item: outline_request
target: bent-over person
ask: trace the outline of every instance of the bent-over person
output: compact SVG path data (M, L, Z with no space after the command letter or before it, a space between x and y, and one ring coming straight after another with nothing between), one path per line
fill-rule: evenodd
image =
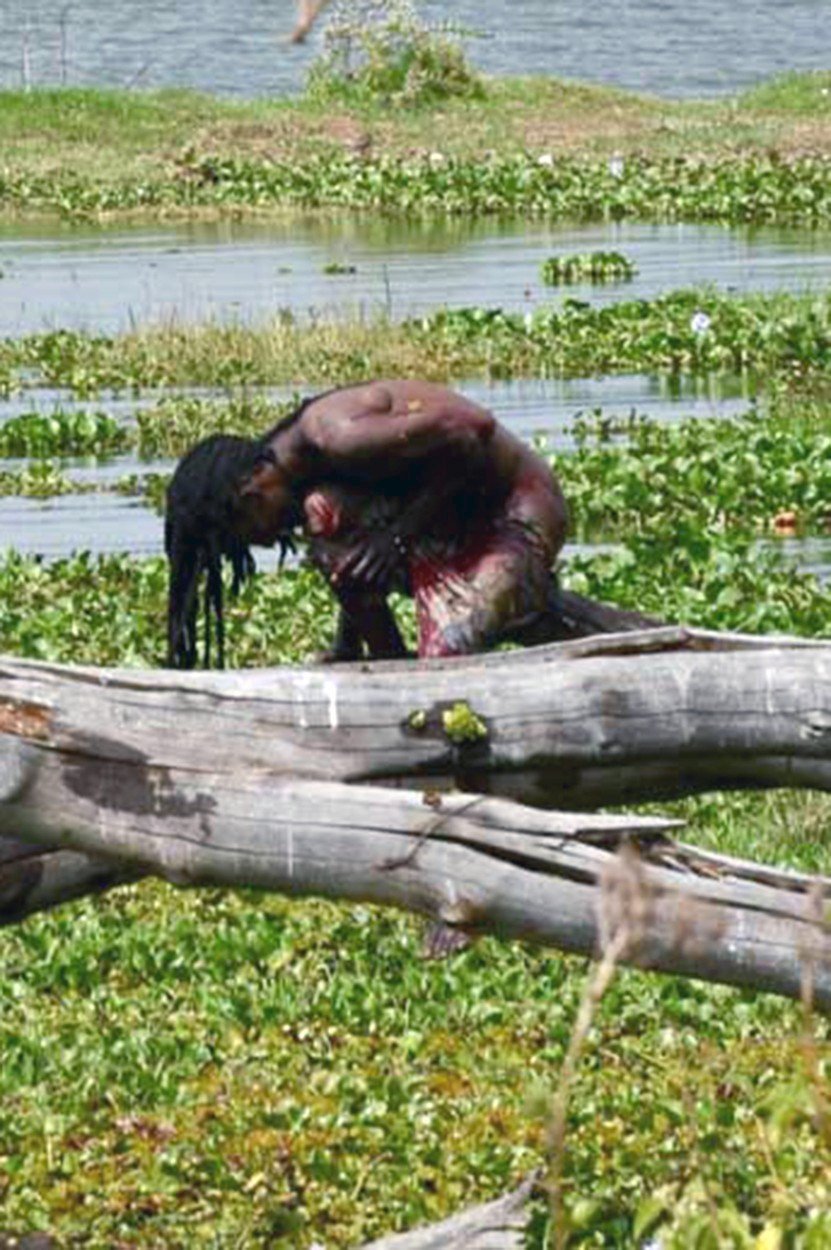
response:
M412 595L416 603L419 656L448 656L480 651L507 640L530 644L555 637L559 602L552 567L566 535L567 511L560 487L546 462L496 421L489 411L442 385L398 378L337 389L307 400L255 444L233 448L228 490L223 489L222 525L211 546L236 553L250 546L289 542L298 527L309 537L311 558L328 580L341 608L331 659L356 659L366 650L374 658L402 656L407 652L387 599L393 589ZM177 493L175 474L167 502ZM178 636L174 620L168 636ZM170 663L183 663L173 652Z

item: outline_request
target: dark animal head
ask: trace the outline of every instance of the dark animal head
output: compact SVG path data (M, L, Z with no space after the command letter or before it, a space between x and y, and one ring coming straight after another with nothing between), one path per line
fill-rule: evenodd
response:
M206 575L204 610L205 620L204 665L210 667L212 631L216 636L218 668L224 667L224 644L222 558L229 559L233 570L232 594L236 594L256 567L247 542L234 528L234 505L239 481L252 471L261 450L259 441L228 435L212 435L194 446L179 462L167 490L165 526L165 548L169 563L168 628L168 665L175 668L194 668L197 658L198 588L203 571Z

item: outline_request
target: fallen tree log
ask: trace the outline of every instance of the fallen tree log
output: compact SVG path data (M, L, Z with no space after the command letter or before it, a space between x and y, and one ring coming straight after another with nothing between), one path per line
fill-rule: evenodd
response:
M669 839L671 823L656 818L547 812L483 795L447 794L289 778L259 769L206 770L175 766L155 776L126 751L119 760L73 756L50 742L6 733L0 740L0 834L84 852L132 872L152 872L176 884L243 886L392 905L416 911L469 933L493 932L587 954L595 953L623 923L632 928L624 960L642 966L797 996L809 980L818 1005L831 1007L831 936L822 920L823 900L831 894L831 882L708 855Z
M827 882L711 856L669 841L666 823L548 813L484 797L486 791L544 804L576 798L582 805L725 785L803 784L831 788L831 645L793 640L755 639L668 628L446 662L378 664L203 674L113 671L0 658L0 919L7 922L69 897L152 872L182 884L223 883L375 901L416 910L472 932L491 930L592 954L611 913L605 881L620 878L620 843L638 844L638 897L650 899L643 932L629 958L647 966L798 995L808 966L821 1004L831 1003L828 938L811 900L827 894ZM456 784L482 792L466 799L432 792ZM399 787L409 780L423 787L410 793L357 784L369 780ZM445 713L463 704L462 731L454 736Z
M545 806L590 807L734 786L808 786L831 789L831 643L763 639L666 628L453 660L297 667L218 673L113 670L64 666L0 657L0 731L36 741L72 759L79 783L94 787L106 770L120 771L124 781L163 792L166 769L263 769L280 776L360 782L456 784ZM461 704L471 711L467 725L454 734L447 712Z

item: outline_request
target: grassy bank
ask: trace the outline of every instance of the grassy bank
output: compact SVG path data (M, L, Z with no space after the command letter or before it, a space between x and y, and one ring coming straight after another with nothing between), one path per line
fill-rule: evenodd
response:
M236 324L158 325L114 336L60 330L0 341L0 395L42 386L60 388L86 399L106 390L138 394L157 388L194 386L236 390L282 384L319 389L372 377L418 375L434 379L586 376L597 373L757 374L767 383L826 375L831 363L831 296L781 294L730 296L713 289L672 292L652 300L622 300L602 308L568 298L523 314L489 307L447 310L395 323L384 316L300 323L285 315L254 327Z
M293 206L378 208L391 212L535 212L569 216L664 215L726 220L827 221L827 159L831 154L831 74L812 73L779 78L738 97L718 102L669 102L595 86L544 79L488 80L482 98L444 100L439 107L389 108L385 101L354 109L302 99L231 102L180 91L138 93L72 89L0 93L0 209L12 214L45 212L69 214L268 212ZM794 162L802 185L816 185L804 198L791 187L790 167ZM623 158L621 172L609 174L610 156ZM659 205L649 207L658 183L665 188Z

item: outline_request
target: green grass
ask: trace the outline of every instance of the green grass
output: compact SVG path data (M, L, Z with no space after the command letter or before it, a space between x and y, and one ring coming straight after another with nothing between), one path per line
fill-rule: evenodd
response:
M790 72L778 75L742 93L737 102L741 109L774 111L795 116L806 116L811 119L831 117L831 72L824 70L806 72Z
M248 388L289 383L304 391L379 376L419 375L440 380L463 377L581 376L595 373L758 374L766 386L824 376L831 365L831 299L825 294L769 294L734 297L712 289L675 291L652 300L622 300L601 308L568 297L525 314L490 307L445 310L397 323L384 317L323 321L303 326L286 315L255 327L216 324L150 326L113 337L63 329L0 342L0 393L10 394L37 386L58 387L80 398L94 398L105 390L138 394L156 388L201 386L248 395ZM169 401L141 416L141 438L164 446L165 436L152 430L171 410ZM243 425L253 413L265 413L261 399L242 397L226 410L225 419ZM217 404L175 399L181 421L188 410L198 426L200 413L217 415Z
M482 98L444 100L434 107L388 109L382 100L356 108L306 99L233 102L185 91L150 92L79 89L0 92L0 211L13 216L48 213L69 215L266 213L295 208L377 207L371 182L397 183L386 211L447 212L445 188L431 196L424 160L439 148L456 180L450 207L461 213L544 211L514 184L518 153L527 153L528 176L540 155L575 161L587 192L613 153L656 170L655 177L672 186L685 166L709 165L724 171L706 197L680 188L680 211L715 220L817 220L815 201L780 206L772 217L768 201L781 199L786 174L775 166L831 154L831 123L822 75L808 74L774 80L732 101L670 102L576 82L527 78L488 81ZM655 216L646 195L633 197L630 212ZM482 154L506 175L496 180L482 176ZM545 211L576 213L587 194ZM738 165L748 171L744 180L730 182L730 171ZM751 194L751 182L761 176L765 198ZM593 216L608 210L602 199L591 208ZM620 209L620 195L606 197Z

